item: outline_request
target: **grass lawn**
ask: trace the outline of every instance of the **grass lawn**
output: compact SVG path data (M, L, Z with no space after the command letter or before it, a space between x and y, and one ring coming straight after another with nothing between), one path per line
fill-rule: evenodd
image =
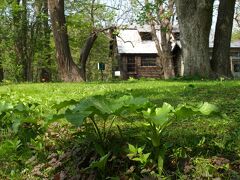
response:
M81 128L72 127L64 118L45 126L44 121L57 112L53 107L60 102L72 99L78 101L84 98L97 95L110 99L116 99L125 95L139 96L147 98L157 107L161 107L165 101L175 107L179 104L186 103L195 105L201 102L208 102L218 106L221 113L228 116L202 116L196 115L186 118L178 119L165 129L161 137L161 143L166 145L164 164L164 170L161 177L176 179L214 178L219 177L225 179L240 179L240 173L240 93L240 81L180 81L134 80L125 82L107 83L55 83L33 84L18 84L0 85L0 92L1 97L0 112L0 179L65 179L104 179L108 177L114 179L133 179L148 178L157 174L156 162L150 160L146 164L130 160L127 156L129 143L139 147L145 145L144 153L152 152L151 146L147 139L145 123L137 115L124 119L117 119L112 123L111 119L105 124L101 123L100 127L102 131L107 127L111 127L110 132L106 131L107 136L105 150L111 154L106 163L106 169L96 168L88 168L91 162L99 160L102 150L97 143L94 133L94 129L88 120ZM14 107L20 103L24 105L31 103L27 113L22 114L20 105L15 116L10 113L2 113L7 103L11 103ZM32 119L38 121L37 125L32 126ZM150 158L154 159L155 154L151 153ZM18 132L13 127L19 127ZM23 118L24 123L20 124Z

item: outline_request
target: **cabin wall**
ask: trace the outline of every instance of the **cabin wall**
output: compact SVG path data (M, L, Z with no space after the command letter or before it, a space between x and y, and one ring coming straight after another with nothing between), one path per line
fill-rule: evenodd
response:
M160 58L159 57L155 55L156 57L156 66L142 66L141 61L142 61L142 57L151 56L155 56L152 54L153 55L143 54L121 54L119 64L120 65L121 77L123 79L128 79L129 77L140 78L144 77L149 78L162 78L163 74L161 70L160 62ZM230 52L230 56L229 63L231 63L231 71L235 79L236 78L240 78L240 48L231 48ZM173 56L174 68L176 76L181 76L183 71L183 61L181 57L181 49L179 48L180 49L175 49L173 52ZM128 60L129 56L135 60L135 67L134 71L130 72L129 73L128 66ZM212 49L211 47L209 50L210 59L211 59Z
M123 79L127 79L131 77L136 78L140 78L144 77L149 78L160 78L162 77L162 73L160 65L160 58L155 55L149 55L145 54L141 55L133 54L124 54L126 55L121 55L121 74ZM155 56L156 60L156 65L154 66L142 66L142 57L148 57L148 56L152 57ZM128 60L130 58L132 58L131 61L132 62L134 58L135 64L135 68L136 69L132 68L132 64L130 65L131 69L130 70L132 71L129 71Z

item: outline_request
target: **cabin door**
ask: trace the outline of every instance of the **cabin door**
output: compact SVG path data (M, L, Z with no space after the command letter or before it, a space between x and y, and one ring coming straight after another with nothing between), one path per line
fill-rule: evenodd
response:
M135 56L128 56L127 59L127 71L129 74L133 74L136 73L136 63Z

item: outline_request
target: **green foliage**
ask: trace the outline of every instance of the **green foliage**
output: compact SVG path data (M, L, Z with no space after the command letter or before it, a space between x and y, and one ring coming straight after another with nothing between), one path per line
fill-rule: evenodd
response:
M224 179L231 178L239 179L237 171L239 155L238 104L239 104L238 91L239 82L220 81L212 82L180 82L146 81L142 80L135 82L103 83L70 83L62 85L58 83L50 84L5 84L0 87L1 96L0 107L1 112L0 143L1 161L0 179L21 177L22 179L44 177L50 179L61 173L67 178L74 177L77 173L83 177L100 178L122 176L123 173L126 178L168 178L173 176L192 179L201 178L212 178L219 177ZM112 154L105 160L99 160L108 153ZM227 113L228 118L223 119L221 114ZM69 121L73 120L74 127L70 125ZM203 99L210 103L200 103ZM144 93L146 98L139 97ZM87 171L82 171L91 166ZM105 171L100 169L105 166ZM212 104L218 104L218 108ZM69 172L69 174L63 174L63 172ZM149 97L151 103L147 102ZM127 145L129 150L125 151ZM130 93L134 95L124 95Z
M105 173L105 169L106 167L107 161L111 154L109 153L101 157L98 161L94 161L90 164L89 168L94 169L96 168L102 172L100 173Z
M95 96L86 98L78 102L76 101L66 101L54 106L58 111L62 108L66 107L70 105L74 105L73 107L66 110L64 114L60 114L55 116L50 120L51 122L64 117L71 123L77 127L82 126L84 122L88 119L91 121L93 126L94 126L95 134L99 141L102 148L105 148L108 139L109 132L111 129L116 116L120 118L128 114L133 113L144 108L148 103L147 99L141 97L135 98L132 96L123 96L117 99L106 99L101 96ZM102 129L100 128L102 123L99 122L99 118L103 119L103 123L104 125ZM105 125L110 118L110 124L107 128ZM98 143L94 142L96 144Z
M144 145L143 147L137 147L136 145L136 147L130 144L128 144L129 153L127 155L130 160L136 161L140 162L143 167L147 164L148 160L149 157L151 153L148 153L144 154L143 151L145 149Z

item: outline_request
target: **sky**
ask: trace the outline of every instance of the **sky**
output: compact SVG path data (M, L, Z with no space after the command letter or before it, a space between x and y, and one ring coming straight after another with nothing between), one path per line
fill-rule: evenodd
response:
M125 20L131 16L129 13L124 13L124 11L127 11L130 7L130 0L98 0L100 1L107 4L107 5L117 7L120 9L121 9L118 13L120 20L122 17L122 22L120 21L118 22L124 23L128 23ZM210 41L213 41L214 37L215 29L217 18L217 13L218 15L217 8L218 10L219 1L217 0L214 4L214 10L213 14L212 25L210 35ZM234 25L234 30L237 30L237 24L235 20Z

